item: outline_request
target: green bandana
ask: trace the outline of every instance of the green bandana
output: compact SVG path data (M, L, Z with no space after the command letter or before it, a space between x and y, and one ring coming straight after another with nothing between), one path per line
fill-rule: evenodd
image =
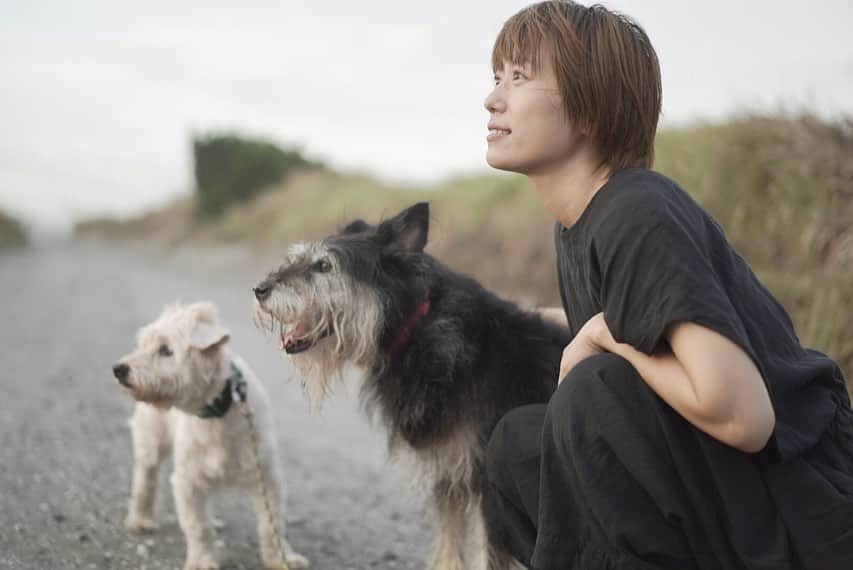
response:
M216 398L210 403L201 408L196 415L201 418L205 419L214 418L221 418L228 412L234 400L245 401L246 383L241 372L232 361L230 364L230 374L226 380L224 388Z

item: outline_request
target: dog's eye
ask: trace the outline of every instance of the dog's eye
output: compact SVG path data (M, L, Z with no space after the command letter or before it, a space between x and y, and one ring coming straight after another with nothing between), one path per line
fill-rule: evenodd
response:
M323 273L330 271L332 267L331 262L327 259L323 258L315 262L312 267L315 271Z
M166 344L164 344L159 347L158 351L158 355L162 357L167 357L172 356L173 352L172 351Z

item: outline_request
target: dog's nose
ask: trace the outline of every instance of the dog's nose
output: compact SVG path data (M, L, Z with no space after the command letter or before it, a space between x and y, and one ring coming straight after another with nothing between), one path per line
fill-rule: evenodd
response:
M271 290L270 286L264 283L262 283L257 286L253 288L254 293L257 300L263 302L269 295Z
M129 365L122 363L113 366L113 372L118 381L123 385L128 386L127 376L129 372Z

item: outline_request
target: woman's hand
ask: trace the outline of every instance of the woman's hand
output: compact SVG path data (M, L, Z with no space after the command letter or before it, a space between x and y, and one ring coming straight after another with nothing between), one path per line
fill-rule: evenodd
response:
M558 385L565 377L578 363L587 358L608 351L604 348L606 339L611 334L604 319L604 315L600 312L587 321L570 343L564 349L561 361L558 381Z

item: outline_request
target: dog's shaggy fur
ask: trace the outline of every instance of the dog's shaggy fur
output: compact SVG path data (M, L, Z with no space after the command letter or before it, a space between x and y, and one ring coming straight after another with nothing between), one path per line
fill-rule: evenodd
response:
M308 393L322 398L346 363L354 363L366 372L362 391L365 402L387 428L392 455L413 457L420 475L432 488L440 526L431 564L433 569L454 570L473 567L500 569L508 567L511 562L496 533L490 531L476 562L466 561L465 552L470 529L483 529L480 504L484 449L494 425L505 412L523 404L547 401L555 388L562 351L569 340L568 331L491 294L473 280L448 269L423 251L428 236L428 204L420 203L375 227L359 220L320 242L293 245L284 264L256 286L256 321L273 329L280 327L280 348L291 354L294 364L302 370Z
M187 543L185 570L213 569L218 567L205 536L207 524L206 500L209 492L224 486L239 486L252 493L255 499L262 560L267 568L281 568L274 544L274 535L257 482L256 467L247 423L234 402L221 417L202 418L196 414L224 392L233 362L246 382L247 401L254 414L266 487L280 531L284 533L283 490L276 445L267 395L260 381L242 360L231 355L226 345L230 333L217 322L215 307L210 303L197 303L188 306L174 305L166 308L159 318L139 331L136 350L121 358L112 371L121 385L138 403L129 422L132 431L134 458L133 484L126 527L131 530L152 530L156 528L154 509L159 466L170 453L174 453L174 472L171 479L179 522ZM289 568L307 568L307 559L292 552L282 536Z

